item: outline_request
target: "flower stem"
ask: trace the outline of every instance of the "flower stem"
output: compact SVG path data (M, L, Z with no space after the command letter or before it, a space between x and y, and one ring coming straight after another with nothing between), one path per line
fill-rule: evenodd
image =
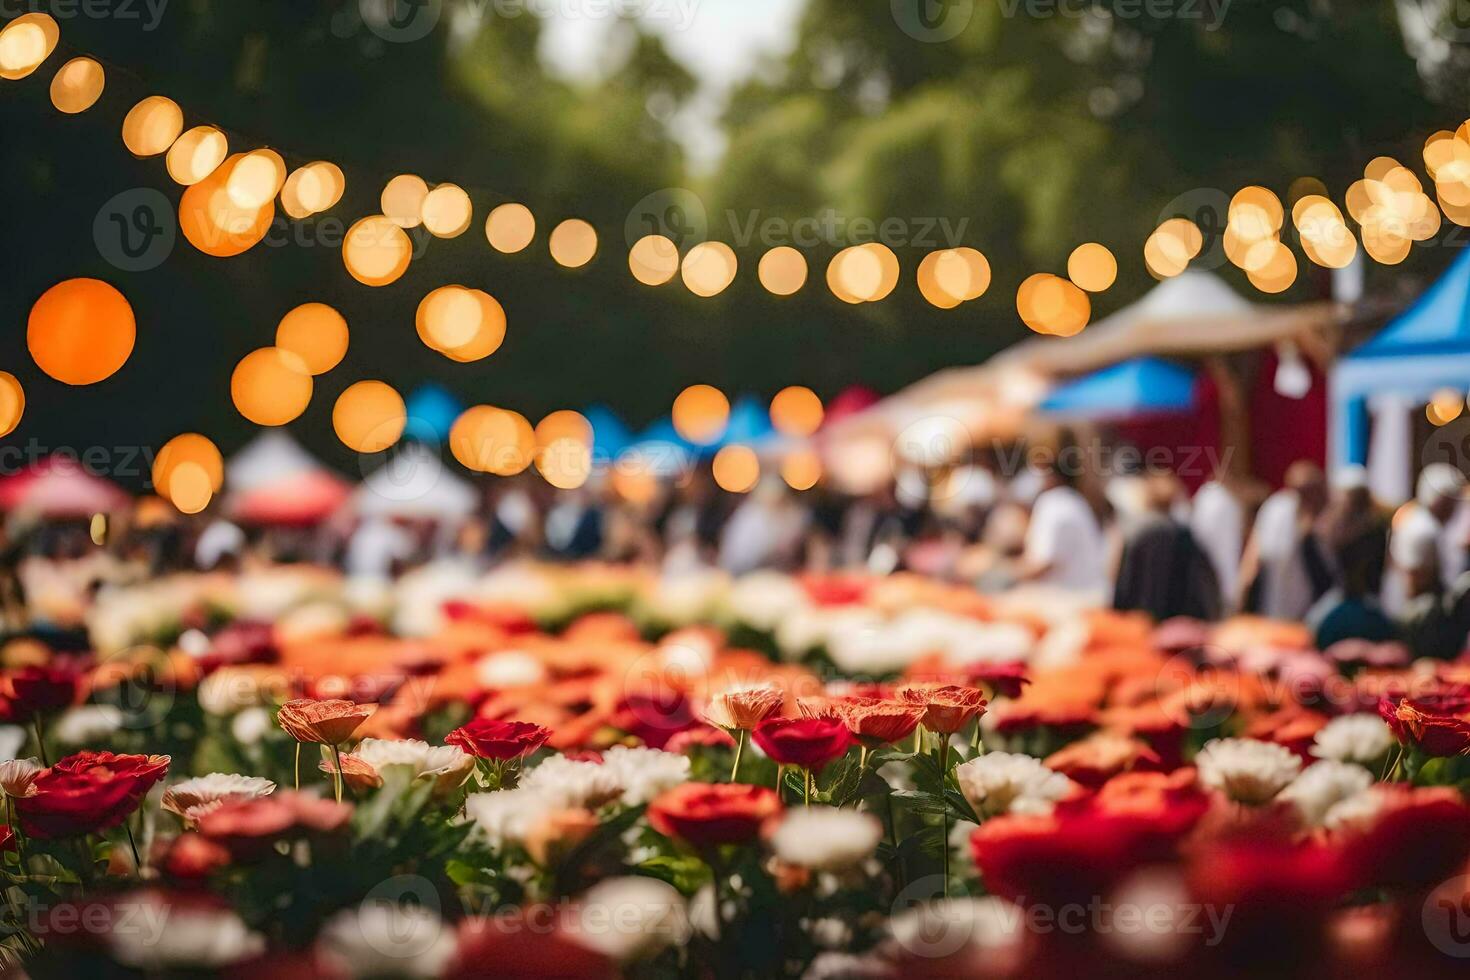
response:
M300 768L301 744L298 740L295 747L294 784L295 790L299 791L300 787Z
M804 805L809 807L811 794L813 777L810 768L804 771Z
M135 873L137 877L141 878L143 873L143 866L139 850L136 843L132 830L131 825L127 820L124 820L124 826L134 861Z
M736 780L746 739L746 731L742 729L738 731L734 758L730 780L733 784Z
M342 788L343 778L339 747L334 743L332 747L334 759L334 780L335 798L337 803L342 803Z
M43 766L49 767L49 762L45 746L42 720L39 712L34 715L33 722L37 743L38 753L41 759Z

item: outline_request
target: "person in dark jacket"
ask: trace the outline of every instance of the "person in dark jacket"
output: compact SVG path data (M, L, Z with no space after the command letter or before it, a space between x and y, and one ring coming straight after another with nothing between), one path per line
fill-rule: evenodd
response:
M1218 618L1221 611L1220 592L1213 566L1187 526L1169 513L1178 486L1171 475L1156 474L1148 477L1146 489L1146 511L1126 532L1119 562L1113 605L1118 610L1138 610L1146 612L1158 621L1184 616L1205 620Z

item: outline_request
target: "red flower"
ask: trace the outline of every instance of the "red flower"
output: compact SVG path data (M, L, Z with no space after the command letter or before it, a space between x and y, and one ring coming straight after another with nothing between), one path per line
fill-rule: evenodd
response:
M333 833L343 828L352 817L353 806L292 791L282 791L266 797L228 802L200 818L197 829L207 839L223 846L237 859L259 858L270 853L276 840L289 837Z
M817 773L834 760L846 754L852 743L850 732L844 724L834 719L818 718L784 719L774 718L763 722L753 730L752 736L757 745L773 760L781 765L793 765Z
M687 783L664 792L650 803L646 814L650 825L666 836L679 838L697 846L740 843L754 839L759 833L764 822L779 813L782 808L776 793L768 787L737 783L725 784Z
M1019 698L1024 686L1031 682L1026 675L1027 665L1023 662L1017 661L1004 663L979 663L968 668L965 673L969 681L989 688L993 697Z
M287 701L279 710L277 720L281 727L298 742L316 743L335 746L345 742L374 711L373 705L361 705L345 700L317 700L304 698Z
M1379 702L1379 712L1400 742L1415 745L1430 756L1452 756L1470 753L1470 684L1447 684L1442 689L1417 697L1386 697Z
M205 879L215 872L229 865L230 853L226 848L196 832L186 832L169 841L161 842L155 846L153 864L171 879L180 882L197 882Z
M1349 831L1343 851L1366 887L1385 888L1426 889L1461 872L1470 856L1470 811L1459 792L1449 787L1411 789L1400 784L1380 786L1374 791L1383 794L1384 806L1366 827L1357 832Z
M4 678L4 695L9 703L9 709L14 720L25 721L36 714L53 712L71 706L77 699L81 682L81 674L69 668L50 666L26 666L10 673Z
M675 734L664 747L665 751L681 754L686 754L699 747L722 748L735 749L735 740L725 731L710 725L701 725Z
M852 698L839 701L836 708L856 739L870 749L897 742L911 735L925 717L927 710L923 705L915 705L892 701Z
M923 723L929 730L944 734L954 734L983 712L987 701L979 689L945 684L920 684L905 686L898 691L899 700L907 704L920 705L926 708Z
M1101 731L1083 739L1072 743L1053 753L1044 760L1046 766L1069 777L1074 781L1090 789L1097 789L1113 777L1125 772L1158 770L1162 768L1162 759L1144 741L1111 731Z
M493 917L465 919L459 926L456 952L443 974L446 980L470 980L509 977L552 980L597 980L616 976L613 964L604 956L567 936L556 922L538 918L522 909Z
M43 839L76 836L107 829L121 824L137 807L146 793L167 773L170 760L168 756L116 755L110 752L85 751L63 759L37 775L33 785L34 795L13 800L23 830L27 836Z
M15 834L13 828L7 825L0 825L0 852L8 852L16 850Z
M506 760L523 757L539 749L553 734L549 729L530 723L477 718L448 734L444 740L446 744L457 746L470 755L483 759Z

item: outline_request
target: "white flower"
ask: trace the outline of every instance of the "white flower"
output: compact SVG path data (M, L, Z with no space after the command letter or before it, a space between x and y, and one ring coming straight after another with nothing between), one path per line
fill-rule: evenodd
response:
M837 872L853 867L872 855L883 833L881 823L872 815L854 810L825 807L815 807L789 811L771 837L771 847L776 856L784 862L816 870Z
M1360 713L1338 717L1332 720L1316 733L1311 753L1315 757L1368 765L1381 760L1397 743L1388 725L1376 714Z
M179 816L189 823L194 823L207 814L229 802L257 799L275 792L276 786L272 781L263 778L236 774L212 773L177 783L165 790L160 803L162 808Z
M764 571L745 575L735 582L726 599L731 617L737 622L761 631L772 631L792 613L809 605L805 590L789 576L776 572Z
M1247 739L1224 738L1215 740L1205 745L1195 759L1201 785L1221 792L1234 801L1253 805L1268 802L1296 778L1302 767L1300 759L1288 749L1277 744Z
M202 709L208 714L219 716L230 715L247 708L269 706L272 702L269 686L258 672L241 668L224 667L210 674L201 681L195 693ZM283 675L279 680L284 681Z
M485 656L475 663L476 679L483 688L494 690L533 686L547 679L547 668L541 659L527 652L518 650L508 650Z
M0 790L6 796L20 798L32 796L37 794L33 784L37 775L42 771L43 767L36 758L15 759L0 763Z
M238 915L226 909L185 906L151 893L143 893L118 899L120 917L114 929L108 930L105 937L115 959L125 965L152 972L197 968L210 969L224 967L258 955L265 950L264 938L248 929ZM122 915L126 915L130 927L124 928Z
M691 930L686 902L677 890L665 882L642 876L606 878L586 891L576 904L577 917L567 932L574 940L618 962L627 962L648 958L668 947L687 943Z
M1071 792L1073 784L1066 776L1049 769L1032 756L992 751L956 767L955 775L963 794L982 818L1005 813L1049 813L1055 802Z
M964 898L942 899L920 904L893 917L889 922L890 943L914 957L940 957L950 955L964 949L1000 950L1018 945L1025 937L1026 918L1021 909L1011 902L993 896L979 899Z
M898 976L893 966L877 956L848 954L839 952L823 952L813 959L802 976L802 980L889 980Z
M563 756L550 756L535 767L526 772L520 781L520 789L544 799L559 809L595 809L622 796L624 789L620 774L612 768L595 762L570 760Z
M70 746L87 746L105 739L120 729L124 721L122 712L114 705L90 704L70 708L57 719L50 732L60 743Z
M391 740L364 737L352 751L352 755L380 772L388 766L408 766L415 778L427 777L450 782L467 775L474 764L473 758L455 746L432 746L420 740Z
M429 979L440 975L456 951L455 934L436 913L422 907L369 899L354 908L338 913L324 927L318 939L318 950L340 971L350 978L387 976Z
M275 728L269 711L262 707L252 707L239 712L231 721L231 732L234 738L243 745L253 745Z
M479 832L492 848L499 849L510 843L522 843L531 829L546 816L560 808L556 801L522 788L470 794L465 801L465 813L475 824Z
M611 772L622 789L621 802L628 806L637 806L648 802L663 792L688 781L690 774L690 761L687 756L649 748L616 746L607 750L603 755L602 768Z
M1376 819L1386 802L1383 796L1373 787L1339 801L1328 810L1322 821L1322 826L1329 830L1336 830L1349 826L1360 826L1370 824Z
M1278 799L1289 801L1298 809L1307 825L1315 827L1323 825L1330 811L1338 804L1368 789L1374 783L1374 777L1368 770L1358 765L1331 760L1322 760L1308 767L1288 786L1280 792Z

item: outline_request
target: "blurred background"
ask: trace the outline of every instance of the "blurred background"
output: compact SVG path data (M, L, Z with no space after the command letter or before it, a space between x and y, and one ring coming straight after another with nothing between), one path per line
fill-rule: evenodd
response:
M605 402L637 428L660 416L683 387L698 381L767 397L789 384L807 384L825 399L856 383L886 394L946 366L977 363L1028 333L1016 315L1015 285L1036 270L1060 271L1079 242L1100 241L1119 256L1118 285L1094 299L1094 319L1136 299L1153 283L1141 260L1142 243L1163 219L1181 214L1218 236L1230 194L1246 183L1284 190L1306 174L1337 195L1380 153L1415 160L1429 132L1456 125L1467 113L1467 50L1444 26L1452 5L1430 0L1185 0L1156 15L1135 0L901 0L855 3L838 0L469 0L186 1L9 2L4 15L49 9L63 29L56 62L86 52L108 67L108 86L95 109L72 117L54 111L44 83L0 82L0 176L7 190L0 362L26 385L26 424L5 441L54 447L153 447L187 428L209 434L228 455L256 431L230 404L229 372L245 353L270 344L281 315L308 300L335 305L353 328L346 362L326 377L291 433L330 463L353 471L356 457L332 436L331 404L352 381L380 377L404 391L437 380L464 403L489 402L538 418L551 410ZM292 165L330 159L346 172L346 194L334 209L296 223L281 217L265 243L232 260L207 257L179 237L136 270L119 270L106 219L145 188L180 199L157 159L135 160L118 137L123 113L155 92L179 101L188 125L217 124L237 149L272 146ZM123 371L94 386L72 389L40 374L26 353L24 325L32 302L56 281L95 276L123 288L138 318L137 347ZM365 290L345 272L338 245L346 223L376 211L384 182L404 171L464 186L476 207L470 232L444 241L415 228L415 262L392 286ZM426 292L448 282L485 289L503 303L509 322L504 346L485 361L456 365L416 339L413 313ZM741 273L720 295L700 299L677 283L650 289L628 275L627 247L655 229L686 245L715 238L736 249ZM849 306L826 289L821 272L837 249L877 237L896 250L905 274L886 301ZM941 311L921 298L912 271L927 251L964 244L983 250L994 285L977 301ZM1396 267L1367 264L1365 293L1392 308L1444 269L1464 228L1449 224ZM537 239L525 252L505 256L486 246L483 215L507 200L526 203L538 218ZM801 246L813 272L806 288L788 299L766 292L753 274L763 251L783 243ZM601 240L595 260L573 271L549 260L546 232L568 216L591 221ZM1331 276L1308 263L1286 293L1263 297L1221 256L1213 269L1260 303L1328 297Z

